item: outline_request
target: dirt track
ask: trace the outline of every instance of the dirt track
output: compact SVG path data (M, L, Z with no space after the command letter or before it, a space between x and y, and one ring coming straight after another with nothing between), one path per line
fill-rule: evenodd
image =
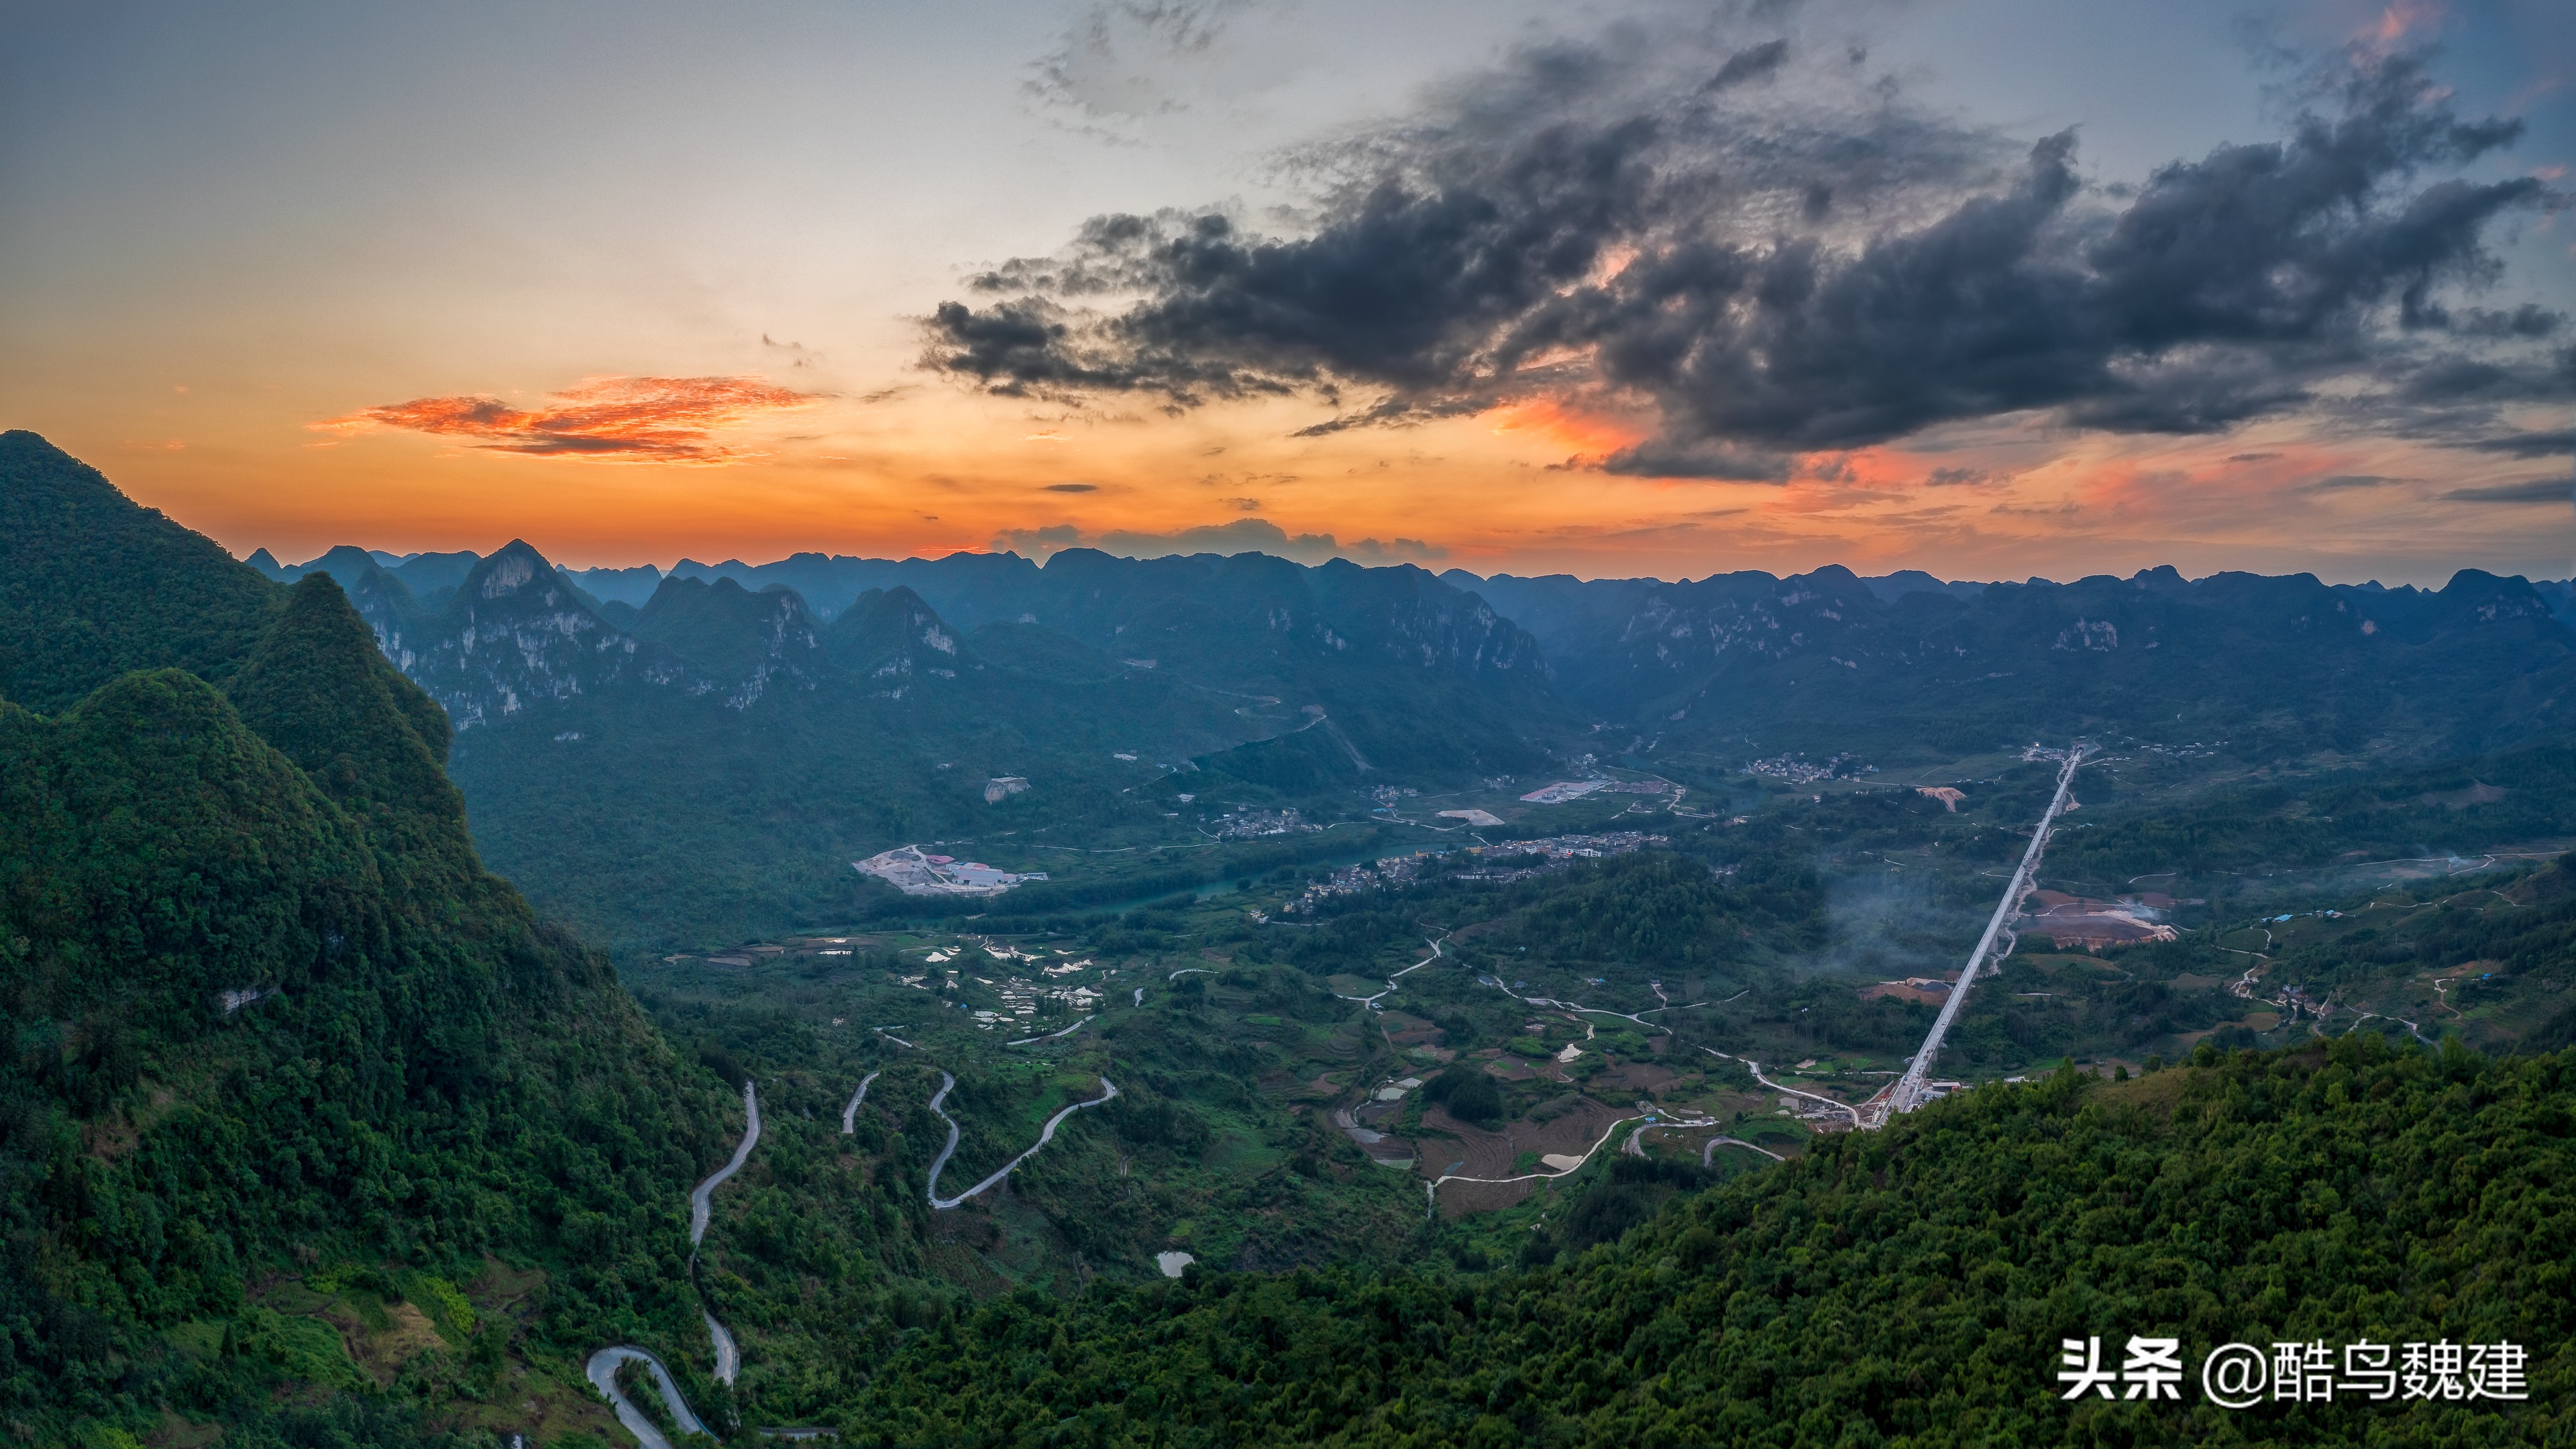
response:
M1498 1131L1489 1131L1451 1117L1442 1106L1433 1106L1424 1113L1423 1127L1454 1134L1457 1140L1428 1135L1420 1140L1416 1171L1427 1181L1452 1171L1468 1177L1508 1177L1520 1152L1581 1154L1594 1145L1608 1125L1626 1114L1587 1096L1576 1098L1572 1109L1544 1123L1509 1121ZM1531 1181L1486 1183L1453 1180L1439 1190L1438 1199L1442 1214L1452 1217L1507 1207L1524 1199L1537 1185Z

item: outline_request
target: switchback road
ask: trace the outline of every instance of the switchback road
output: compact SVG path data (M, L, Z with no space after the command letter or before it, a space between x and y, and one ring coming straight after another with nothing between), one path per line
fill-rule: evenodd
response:
M930 1169L927 1185L928 1200L933 1210L951 1210L998 1183L1050 1141L1058 1126L1076 1111L1105 1104L1121 1094L1106 1077L1100 1078L1103 1091L1101 1097L1068 1105L1047 1120L1036 1143L977 1184L953 1198L941 1199L936 1191L940 1174L959 1144L959 1126L941 1110L945 1099L956 1083L953 1075L943 1071L942 1087L929 1103L929 1110L948 1126L947 1140Z
M632 1345L617 1345L597 1350L586 1363L586 1376L610 1403L622 1425L637 1438L643 1449L674 1449L669 1440L616 1386L615 1375L620 1364L633 1360L646 1365L655 1388L678 1427L687 1435L708 1432L692 1411L665 1366L650 1352ZM746 1079L744 1093L747 1129L728 1163L692 1190L690 1236L693 1272L696 1252L711 1221L711 1192L742 1169L760 1138L761 1126L755 1084ZM715 1377L729 1385L736 1381L740 1361L737 1346L721 1323L701 1307L716 1361ZM849 1111L856 1112L855 1097Z

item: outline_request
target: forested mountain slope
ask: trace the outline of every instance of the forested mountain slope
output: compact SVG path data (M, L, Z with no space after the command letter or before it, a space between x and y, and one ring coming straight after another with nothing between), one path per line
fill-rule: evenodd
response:
M2361 1034L2293 1053L2242 1053L2115 1084L2066 1071L2039 1085L1987 1087L1871 1134L1827 1140L1805 1158L1681 1199L1619 1243L1562 1260L1544 1231L1528 1242L1529 1272L1466 1282L1436 1274L1209 1275L1138 1290L1102 1286L1074 1303L1014 1297L909 1341L832 1419L858 1444L1347 1445L2342 1444L2560 1443L2576 1383L2576 1304L2567 1264L2576 1257L2576 1052L2495 1064L2461 1051L2393 1050ZM2526 1349L2529 1397L2264 1402L2240 1411L2210 1404L2198 1379L2203 1357L2224 1343L2322 1342L2398 1344L2443 1341ZM2117 1368L2129 1335L2179 1338L2184 1379L2172 1402L2061 1398L2061 1341L2101 1338L2105 1367Z
M125 504L95 474L23 434L11 434L0 502L16 625L42 634L48 619L113 620L101 650L17 655L0 717L0 1002L13 1049L0 1070L0 1200L10 1247L0 1258L0 1419L18 1442L73 1443L76 1424L151 1428L166 1409L230 1424L225 1442L422 1442L438 1425L469 1425L496 1394L568 1404L577 1358L612 1332L672 1343L697 1327L677 1264L685 1192L731 1124L723 1087L673 1059L595 953L537 922L512 887L481 869L442 765L448 725L439 708L387 664L329 576L275 587L179 526ZM369 1376L370 1323L417 1325L430 1348L388 1397ZM118 663L154 664L174 651L191 666L97 676ZM190 615L214 600L221 631Z
M33 432L0 432L0 696L37 711L55 712L127 670L176 666L219 680L244 657L282 596L211 541L131 504L101 474L58 451Z
M776 680L786 688L811 688L822 659L819 627L796 594L783 589L751 594L729 578L711 584L675 578L656 591L629 630L639 640L664 646L716 679L727 681L747 703Z
M1134 791L1190 757L1276 727L1235 715L1232 701L1161 671L1122 667L1080 682L1022 672L1051 654L1045 639L993 664L905 590L870 596L819 629L794 593L669 578L626 633L602 621L532 549L515 545L483 561L439 614L405 612L389 591L358 586L367 615L387 653L423 683L461 726L452 761L487 858L549 909L616 944L719 943L777 930L848 921L872 887L849 863L908 840L1076 820L1107 829L1163 817ZM985 797L989 778L1025 777L1032 788L997 807Z

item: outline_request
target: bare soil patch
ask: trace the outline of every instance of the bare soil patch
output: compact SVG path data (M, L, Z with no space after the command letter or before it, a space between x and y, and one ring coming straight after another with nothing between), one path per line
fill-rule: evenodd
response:
M1487 1130L1450 1116L1441 1105L1427 1109L1423 1126L1451 1134L1455 1140L1433 1139L1422 1142L1417 1169L1426 1180L1453 1171L1467 1177L1502 1178L1510 1175L1521 1152L1581 1156L1597 1142L1609 1125L1627 1114L1585 1095L1545 1122L1513 1120L1498 1130ZM1533 1188L1532 1182L1484 1183L1452 1181L1439 1189L1440 1206L1446 1216L1499 1209L1521 1201Z
M384 1305L385 1328L371 1327L357 1311L345 1302L335 1302L318 1315L338 1330L350 1359L380 1386L391 1387L402 1365L420 1354L443 1345L432 1321L408 1301Z
M2148 918L2151 909L2138 900L2104 901L2043 890L2032 893L2026 904L2030 933L2047 935L2060 950L2073 945L2089 947L2175 939L2174 928Z
M1666 1067L1646 1062L1629 1061L1618 1063L1594 1075L1590 1085L1595 1089L1611 1089L1649 1093L1658 1092L1677 1079L1678 1074Z

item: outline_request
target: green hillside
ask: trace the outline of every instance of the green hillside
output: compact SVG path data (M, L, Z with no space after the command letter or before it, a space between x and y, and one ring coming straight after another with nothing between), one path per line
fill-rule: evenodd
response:
M750 679L767 665L792 671L813 662L818 646L815 626L797 595L782 589L750 594L728 578L710 585L693 580L674 580L658 591L634 621L631 631L636 638L662 645L714 677L729 680Z
M2065 1072L2040 1085L1985 1089L1871 1136L1831 1140L1803 1159L1668 1205L1616 1244L1560 1257L1546 1229L1529 1237L1530 1272L1468 1282L1439 1272L1198 1276L1181 1284L1100 1288L1069 1301L1017 1295L906 1339L826 1420L859 1444L1348 1445L2559 1443L2576 1377L2571 1122L2576 1122L2576 1053L2494 1065L2464 1052L2393 1051L2363 1036L2293 1054L2241 1054L2118 1084ZM2528 1401L2265 1403L2240 1413L2206 1403L2196 1376L2204 1354L2226 1342L2517 1342L2530 1352ZM2187 1374L2175 1403L2059 1399L2059 1341L2100 1336L2112 1361L2130 1334L2180 1338Z
M6 535L16 596L150 638L163 608L202 671L147 668L92 682L114 653L17 657L13 694L72 703L47 716L0 702L0 1003L14 1047L0 1073L0 1194L11 1250L0 1258L0 1420L19 1443L132 1443L114 1436L220 1421L228 1444L408 1443L549 1414L566 1427L606 1422L578 1385L580 1356L614 1336L679 1348L700 1342L694 1297L677 1269L686 1192L737 1116L718 1080L674 1060L595 952L535 920L515 891L476 863L458 794L444 777L445 716L391 667L327 575L276 588L175 525L121 503L91 474L12 435ZM48 488L88 498L98 548L34 546L15 520L49 514ZM210 599L260 628L194 632L184 612Z
M177 666L219 680L244 656L283 594L208 540L131 503L96 471L60 452L33 432L0 432L0 697L37 711L57 711L128 670Z

